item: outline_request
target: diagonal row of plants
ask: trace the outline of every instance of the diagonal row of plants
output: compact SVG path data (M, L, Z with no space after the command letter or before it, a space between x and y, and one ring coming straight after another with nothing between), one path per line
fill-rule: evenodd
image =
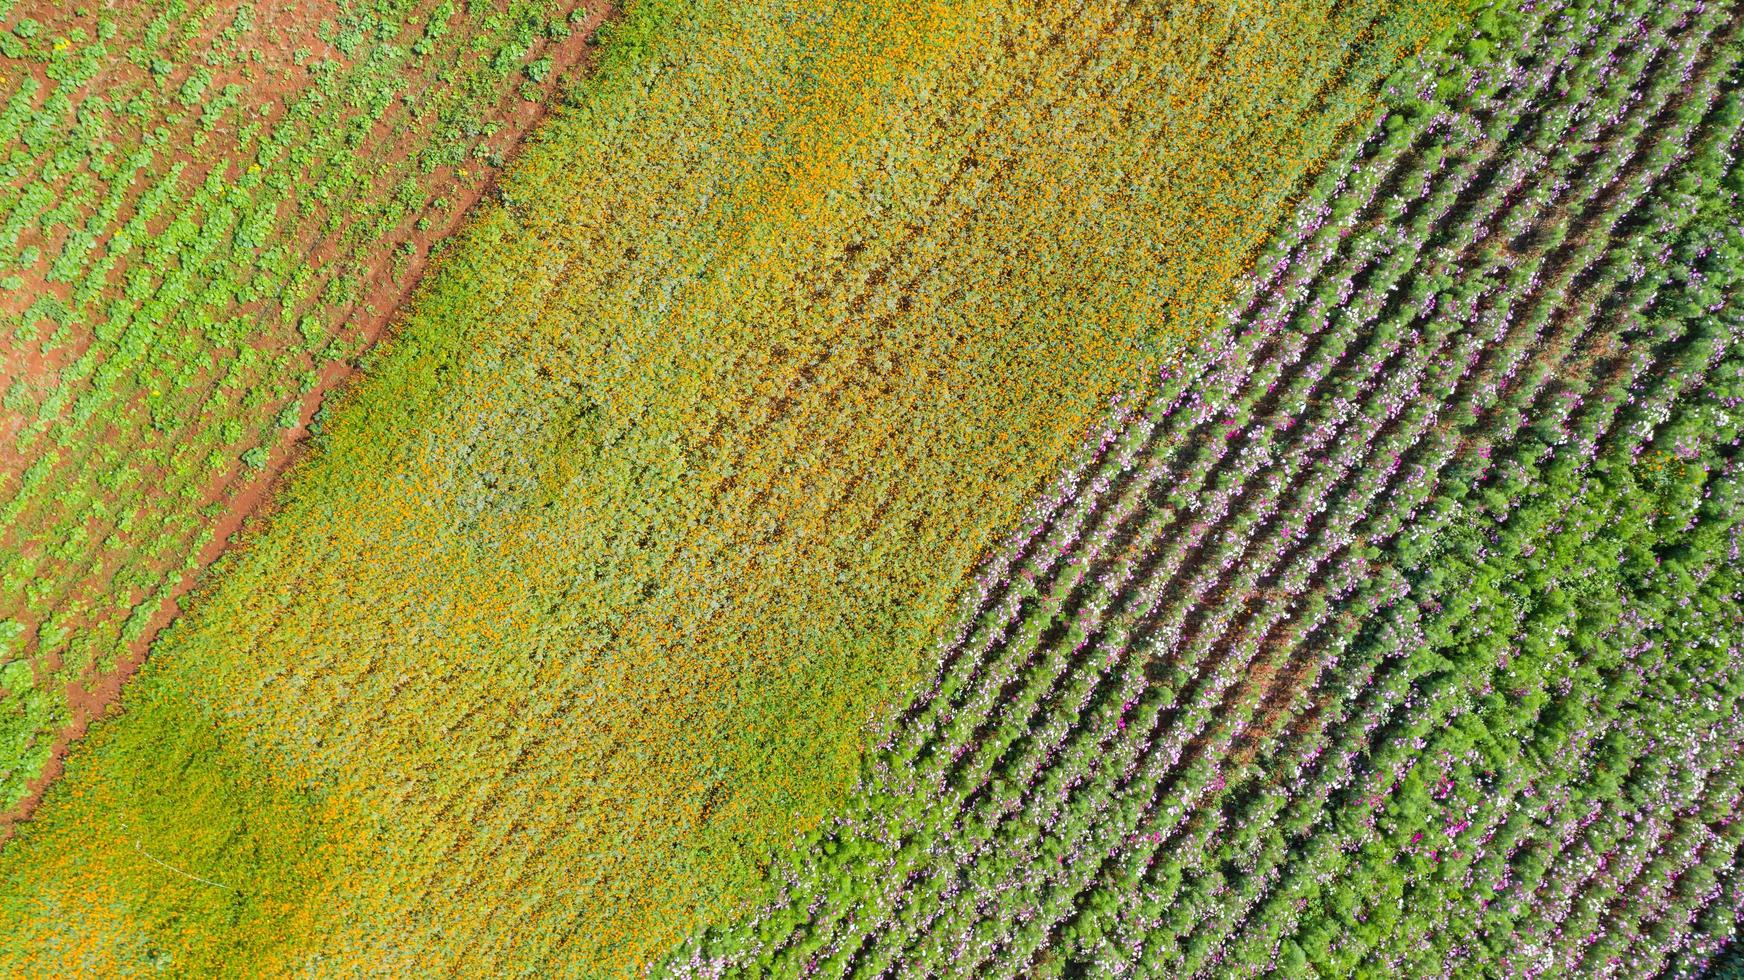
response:
M589 9L572 3L520 0L507 6L404 0L217 8L177 2L94 11L70 4L0 3L0 339L0 689L0 809L16 803L63 733L105 689L210 553L215 524L304 421L308 394L334 382L373 336L408 278L535 114L531 106L583 52Z
M887 318L866 314L881 298L926 292L931 280L968 281L976 259L968 255L924 263L917 258L986 224L984 189L976 180L978 167L991 167L1011 151L1001 144L1017 126L1012 120L1060 112L1091 83L1109 84L1098 76L1140 52L1147 38L1132 26L1153 12L1141 4L1117 4L1106 8L1049 10L1052 43L1037 52L1033 77L1012 79L993 75L975 79L986 91L984 117L973 117L949 152L960 159L933 197L927 227L912 226L892 243L878 243L851 260L826 292L837 330L813 351L793 351L775 361L781 381L755 405L715 418L703 443L735 446L744 457L823 459L903 453L901 430L886 430L869 442L852 413L843 413L828 434L802 431L804 416L789 411L795 401L822 404L864 397L862 367L844 353L877 346L879 335L891 329ZM858 475L820 473L807 487L802 520L824 514L841 523L850 507L870 514L874 522L888 520L906 487L900 480L869 481ZM505 871L493 861L467 857L473 838L454 837L421 890L416 915L430 914L457 887L466 889L489 877L512 889L530 886L543 869L532 863ZM739 464L711 474L707 493L728 517L722 524L780 526L769 519L788 476L781 470L756 471ZM1360 52L1321 75L1305 104L1359 102L1391 61L1372 52ZM511 800L501 796L481 803L455 798L453 816L472 826L507 831L519 818ZM1360 36L1385 24L1393 12L1381 4L1359 4L1339 13L1340 35ZM977 337L962 331L939 349L925 353L886 352L894 361L971 360ZM1119 165L1139 168L1169 131L1159 123L1129 141ZM930 412L927 389L902 392L887 383L883 396L913 417ZM712 711L733 711L739 698L768 698L741 679L736 689L710 693ZM1004 289L1045 291L1048 270L1035 268L1005 279ZM780 541L764 540L741 551L759 555L758 564L777 570L797 560L771 557ZM774 572L741 572L739 588L780 588L783 578ZM1315 141L1330 140L1344 113L1310 121ZM551 736L533 735L533 744L560 738L566 723L585 724L578 705L567 710ZM489 926L536 922L547 910L531 907ZM682 557L703 570L719 565L691 544ZM1066 43L1058 26L1072 20L1083 36ZM676 701L700 698L690 690L676 689L668 695ZM1135 88L1144 74L1120 79ZM549 832L552 838L569 830L560 825ZM960 272L940 263L962 261ZM486 941L468 936L456 945Z
M574 110L560 112L426 287L297 478L280 489L276 517L157 645L120 721L98 727L0 860L1 958L41 971L217 968L243 960L283 969L621 972L642 967L702 921L762 888L768 854L845 799L865 748L860 723L905 686L981 555L1121 386L1217 320L1251 253L1272 236L1305 173L1375 117L1378 81L1464 13L1452 3L1116 2L977 4L642 3L631 6ZM147 855L234 891L168 873Z
M1425 74L1401 79L1390 117L1318 189L1210 364L1169 377L1154 402L1119 414L1008 549L990 562L932 686L891 726L856 808L783 878L783 898L743 925L701 937L666 963L671 972L1004 975L1141 967L1164 976L1301 967L1438 971L1464 961L1510 972L1699 964L1730 926L1719 895L1733 870L1741 828L1703 819L1735 802L1739 696L1736 681L1738 576L1719 559L1736 541L1737 324L1719 315L1739 272L1732 154L1741 118L1732 5L1582 2L1533 6ZM1657 837L1624 834L1663 803L1670 784L1675 810ZM1640 555L1680 554L1676 575ZM1654 900L1606 905L1624 887ZM1658 730L1678 751L1634 737Z

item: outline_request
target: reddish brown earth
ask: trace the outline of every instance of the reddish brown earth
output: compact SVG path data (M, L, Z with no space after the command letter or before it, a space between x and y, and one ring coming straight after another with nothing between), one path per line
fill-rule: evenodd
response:
M0 814L0 844L11 838L18 824L28 820L45 792L64 770L65 757L72 744L82 738L93 721L117 713L125 685L143 664L157 635L177 616L182 598L199 585L213 562L232 547L242 547L271 514L275 489L304 453L313 416L330 397L340 401L359 373L358 359L321 365L319 383L300 400L298 425L284 433L255 478L242 480L240 462L210 489L207 501L224 500L224 509L211 526L211 535L198 556L198 567L181 578L158 605L140 639L128 645L112 671L95 670L64 688L73 719L57 736L48 761L17 806ZM391 335L394 320L431 264L430 246L456 232L480 200L494 194L498 174L490 171L483 181L468 182L446 173L447 185L431 187L457 205L444 215L425 209L433 223L427 231L412 230L394 241L410 241L415 249L402 275L394 276L391 249L380 249L367 280L370 286L349 312L347 335L355 340L360 354ZM543 49L554 61L554 71L542 85L546 98L534 104L510 92L499 106L495 119L502 124L493 141L503 157L510 158L548 113L563 87L592 65L595 31L616 11L608 0L587 3L588 15L566 38ZM390 155L410 153L412 140L408 134L385 150ZM335 257L337 245L327 240L311 253L322 260ZM300 80L285 79L279 96L296 89ZM470 167L486 170L476 161Z

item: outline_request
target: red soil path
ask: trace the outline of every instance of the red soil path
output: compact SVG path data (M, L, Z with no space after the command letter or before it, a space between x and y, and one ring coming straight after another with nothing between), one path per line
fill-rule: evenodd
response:
M73 721L58 734L42 772L29 783L27 793L14 808L0 814L0 845L12 838L18 825L31 817L48 787L61 775L70 746L85 735L93 721L119 712L121 691L145 660L156 637L180 612L180 600L198 585L213 562L230 548L244 546L247 536L272 511L274 490L305 452L311 421L329 397L340 398L359 372L356 359L323 365L319 384L301 399L298 425L284 433L256 478L244 482L227 479L214 489L220 497L233 486L195 568L180 579L161 602L138 640L130 644L113 669L65 686ZM408 236L415 249L402 276L393 275L391 257L384 248L370 276L368 289L353 309L348 322L360 354L390 335L393 321L431 264L431 246L457 230L479 201L495 193L496 176L468 186L457 180L445 192L458 204L444 223ZM538 103L514 100L499 117L503 156L513 155L549 112L562 87L592 66L596 30L616 11L608 0L583 4L588 14L565 38L545 51L554 61L554 71L542 86L546 97ZM387 152L403 152L406 147L390 147Z

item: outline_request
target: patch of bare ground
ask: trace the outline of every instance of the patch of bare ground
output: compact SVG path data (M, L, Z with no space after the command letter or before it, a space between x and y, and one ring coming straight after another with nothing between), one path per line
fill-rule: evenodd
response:
M359 375L358 359L320 364L318 383L299 399L297 425L284 433L271 448L267 463L253 476L239 463L207 489L206 501L223 501L223 510L210 526L210 534L199 553L196 567L179 578L161 597L143 633L127 647L111 670L96 665L80 680L66 683L64 693L71 710L71 722L57 734L48 762L17 805L0 815L0 844L10 839L37 808L45 791L63 772L67 752L88 730L92 722L120 711L122 691L148 656L153 641L178 613L183 598L198 587L213 563L230 548L242 547L270 518L275 490L305 452L314 414L330 399L340 401ZM367 286L348 314L344 335L360 354L391 335L394 319L432 263L431 246L457 231L481 199L494 193L498 171L486 167L481 179L466 180L450 168L433 189L456 205L441 212L427 205L423 214L430 222L421 230L414 219L398 234L373 252L375 262L364 271ZM584 5L586 15L563 40L548 44L543 53L553 59L553 70L541 86L544 97L535 103L506 92L493 117L501 125L491 143L506 161L546 117L563 87L592 66L595 32L616 10L607 0L592 0ZM393 253L402 242L411 243L412 253L396 275ZM315 248L315 258L337 259L337 245L328 240ZM405 134L386 152L403 155L412 151L412 138Z
M193 110L184 112L148 171L127 178L116 214L93 242L93 257L109 251L115 233L137 214L139 201L158 177L181 167L182 187L198 186L221 158L199 152L200 145L221 145L236 139L242 126L253 122L269 128L313 79L307 65L339 54L309 26L331 20L340 10L334 0L298 0L267 5L249 36L253 58L218 64L196 63L189 53L215 46L232 21L228 16L208 16L201 31L182 40L177 61L164 87L173 92L196 70L205 70L211 78L206 91L215 93L234 83L243 87L240 105L247 107L248 118L223 116L203 131ZM126 56L125 45L115 45L101 61L99 79L69 97L67 113L76 116L95 97L111 145L105 156L112 162L122 153L116 147L141 145L146 135L141 121L114 108L119 95L156 85L147 69ZM40 297L51 296L70 307L76 302L72 283L48 278L53 256L58 255L75 228L71 222L29 224L20 230L16 250L37 249L42 255L32 266L13 270L23 284L13 291L0 290L0 312L23 318ZM89 351L95 338L88 329L75 330L50 350L46 340L58 327L42 322L37 343L0 352L0 394L19 378L40 393L62 387L62 372ZM38 34L45 39L97 32L97 18L88 6L51 4L47 10L16 10L14 20L28 12L42 24ZM10 409L0 408L0 489L31 465L33 458L16 446L26 418ZM47 106L56 84L43 63L0 56L0 75L7 87L28 78L38 85L32 105L39 110ZM158 12L150 4L111 9L118 36L129 37ZM67 194L75 181L98 178L93 158L48 185L58 197ZM115 275L93 302L100 308L122 295L121 276ZM146 223L149 234L161 234L173 216L165 212ZM37 178L37 168L27 166L9 189L15 189ZM89 385L78 381L70 394L82 393Z

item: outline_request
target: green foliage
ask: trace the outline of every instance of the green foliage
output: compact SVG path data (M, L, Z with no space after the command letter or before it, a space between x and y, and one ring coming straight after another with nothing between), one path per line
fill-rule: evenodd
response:
M167 3L106 8L32 0L0 36L6 55L35 63L5 67L0 110L0 294L18 299L0 327L27 369L6 386L3 456L23 461L13 477L0 477L0 579L20 585L0 592L0 616L34 627L80 607L53 665L42 650L32 656L50 710L8 714L14 723L50 725L31 737L28 763L0 771L0 807L16 801L66 719L66 683L95 684L142 636L135 594L161 595L208 542L211 525L240 484L228 483L238 455L259 466L295 419L275 381L306 378L355 346L328 344L336 330L376 315L358 306L402 269L406 219L431 196L471 194L489 175L476 166L463 178L424 167L427 152L440 145L470 152L486 130L457 139L441 120L468 115L490 122L525 79L492 81L487 67L463 57L472 45L516 46L530 59L550 56L529 28L577 10L570 0L512 0L499 18L455 21L453 3L392 0L346 7L336 20L317 23L304 11ZM393 144L362 162L354 146L382 122ZM344 43L346 59L314 59L316 35ZM420 117L400 107L415 92L428 111ZM132 469L152 459L149 479Z
M276 518L213 577L160 644L123 717L74 755L65 780L0 859L3 950L48 972L139 970L145 943L191 974L238 962L262 970L428 972L423 956L451 950L461 971L602 973L632 971L693 922L759 889L769 859L847 793L868 715L898 696L981 550L1018 514L1114 392L1212 325L1303 179L1372 111L1374 86L1446 17L1442 4L1316 5L1284 15L1262 0L1171 5L688 3L653 0L632 6L590 80L421 289L392 346L368 358L365 381L330 413L301 477L278 489ZM313 67L309 101L287 115L310 139L272 149L284 219L347 242L348 222L385 213L368 135L347 108L389 105L371 84L369 8L354 8L328 35L356 52ZM222 224L191 219L172 197L161 234L135 236L162 274L128 281L128 363L90 373L162 383L161 425L199 416L213 381L181 371L182 308L223 298L168 259L256 261L232 247L246 220L229 171L182 192ZM435 90L471 77L499 98L524 81L552 12L470 2ZM217 383L253 425L283 409L284 358L307 308L293 303L233 355L259 361ZM497 152L471 99L418 108L459 144L423 158L467 168ZM203 435L130 454L149 484L203 464ZM292 282L317 303L362 298L352 255ZM124 819L154 858L239 893L185 879L133 852ZM161 521L171 569L180 526ZM408 51L430 21L406 15ZM53 961L73 947L94 951L76 966ZM42 901L86 914L44 917Z
M941 642L934 674L884 727L857 799L771 870L768 901L701 933L655 971L666 976L880 976L915 968L965 976L1172 976L1695 975L1730 933L1744 890L1739 754L1744 751L1744 467L1744 329L1737 201L1728 179L1744 98L1733 5L1598 2L1534 6L1524 50L1455 43L1438 65L1445 105L1389 115L1342 168L1330 168L1208 358L1168 380L1157 399L1123 405L980 576ZM1575 81L1597 71L1613 79L1630 109L1599 118ZM1436 79L1403 75L1388 92L1408 104ZM876 857L847 861L850 842Z

